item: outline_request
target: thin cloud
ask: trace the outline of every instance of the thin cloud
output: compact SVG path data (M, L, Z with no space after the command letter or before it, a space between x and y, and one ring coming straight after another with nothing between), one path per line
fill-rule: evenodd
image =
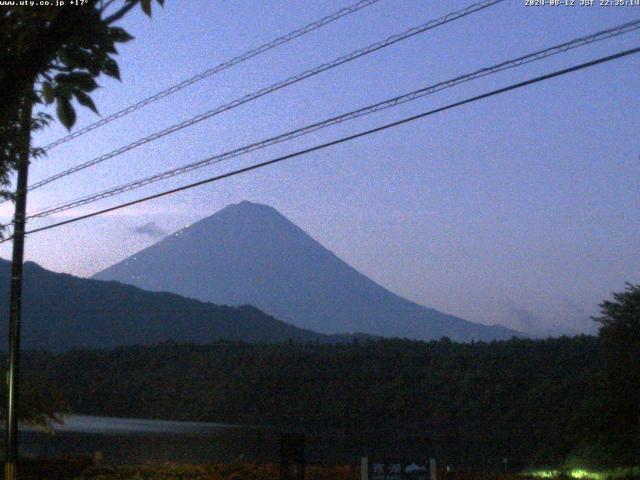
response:
M157 238L162 236L166 234L166 231L160 227L154 222L149 222L142 225L136 227L132 229L133 232L140 235L147 236L151 238Z

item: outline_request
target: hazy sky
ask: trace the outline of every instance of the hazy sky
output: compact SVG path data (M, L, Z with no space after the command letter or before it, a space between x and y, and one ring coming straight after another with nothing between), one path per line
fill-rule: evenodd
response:
M627 281L640 282L638 239L640 227L640 56L635 56L457 109L265 169L104 216L30 236L25 256L52 270L88 276L156 241L159 237L243 199L272 205L344 260L389 289L419 303L483 323L503 323L520 329L573 331L591 329L597 304ZM441 27L307 80L31 193L28 208L33 211L217 153L589 33L640 17L640 7L526 7L523 0L508 0L485 11ZM167 0L165 10L156 9L152 22L137 11L125 24L138 39L119 49L123 83L104 79L94 97L101 113L109 114L137 100L349 4L349 0ZM382 0L375 5L213 77L138 112L58 148L30 169L33 182L172 124L401 31L472 3L458 0ZM539 74L640 45L640 33L636 32L446 91L370 117L319 132L242 159L237 159L30 224L35 227L189 182L378 125ZM57 125L35 138L38 144L48 143L66 133ZM80 113L78 128L98 118L90 112ZM1 206L2 221L9 219L9 205ZM10 246L3 244L0 255L10 258Z

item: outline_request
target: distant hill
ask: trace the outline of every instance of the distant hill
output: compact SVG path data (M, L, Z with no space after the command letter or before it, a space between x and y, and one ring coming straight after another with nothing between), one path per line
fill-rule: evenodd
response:
M251 342L278 342L292 340L298 342L329 342L352 341L350 336L327 336L292 326L276 319L251 306L221 306L181 297L175 294L150 292L116 282L104 282L51 272L32 262L26 262L25 267L25 283L23 293L22 343L24 348L57 351L86 347L108 348L126 345L150 345L165 341L208 343L221 339ZM10 262L0 259L0 313L3 319L0 323L0 336L7 338L7 319L9 294ZM7 344L3 341L1 349Z
M428 340L447 336L458 341L506 339L519 333L501 326L489 326L471 322L411 302L385 289L348 265L271 207L245 201L227 207L217 213L171 235L149 247L95 275L95 279L116 280L149 290L174 292L184 296L217 303L234 305L251 304L293 325L327 334L350 332L363 332L374 335Z

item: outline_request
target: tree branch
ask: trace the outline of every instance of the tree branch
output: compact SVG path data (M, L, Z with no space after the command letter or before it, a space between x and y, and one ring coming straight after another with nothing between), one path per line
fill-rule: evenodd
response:
M126 4L113 14L108 17L106 17L104 21L108 25L122 18L132 9L139 3L139 0L129 0Z

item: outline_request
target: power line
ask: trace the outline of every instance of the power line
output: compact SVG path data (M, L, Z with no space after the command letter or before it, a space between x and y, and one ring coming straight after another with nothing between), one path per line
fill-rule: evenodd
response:
M290 159L366 136L461 106L547 80L601 64L634 54L640 53L639 47L604 57L517 83L441 107L374 128L305 149L270 160L239 169L176 188L124 203L53 224L31 230L25 233L30 234L55 228L97 216L182 191L258 169ZM10 237L0 242L4 243L13 237Z
M237 107L281 89L379 50L419 34L485 9L504 0L484 0L457 11L450 13L440 18L431 21L365 47L306 71L239 98L233 101L156 132L117 149L42 180L30 186L28 190L34 190L54 181L124 153L145 144L208 119L214 116Z
M400 105L463 83L536 61L586 45L590 44L640 29L640 19L582 37L542 50L532 53L441 82L433 85L362 108L309 125L257 142L192 163L156 174L125 184L72 200L68 202L44 209L28 216L27 218L41 218L84 205L128 191L214 164L302 136L324 128Z
M343 17L372 5L381 0L361 0L330 15L324 17L307 25L275 39L258 47L243 53L229 60L217 65L161 91L125 108L84 127L43 147L43 150L47 151L129 114L156 101L166 97L200 81L238 64L257 56L306 34L323 27Z

